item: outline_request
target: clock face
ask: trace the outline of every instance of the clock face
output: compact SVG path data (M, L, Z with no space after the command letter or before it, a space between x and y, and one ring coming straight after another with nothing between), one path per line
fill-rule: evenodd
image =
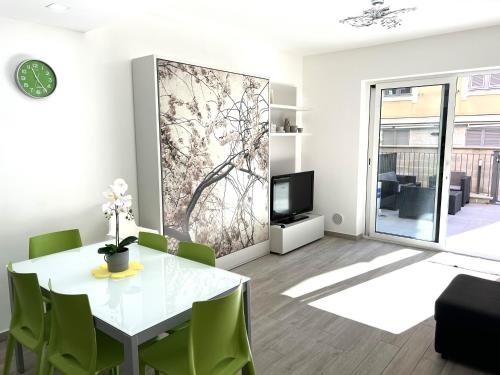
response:
M43 62L38 60L26 60L19 65L16 72L16 82L21 91L27 95L34 98L43 98L52 94L56 87L57 82L55 73L50 66Z

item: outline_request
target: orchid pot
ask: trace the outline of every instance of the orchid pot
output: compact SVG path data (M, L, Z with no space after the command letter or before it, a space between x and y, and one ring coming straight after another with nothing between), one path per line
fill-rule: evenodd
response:
M112 255L105 255L104 257L107 263L109 272L122 272L128 269L129 259L129 254L128 250L120 253L116 253Z

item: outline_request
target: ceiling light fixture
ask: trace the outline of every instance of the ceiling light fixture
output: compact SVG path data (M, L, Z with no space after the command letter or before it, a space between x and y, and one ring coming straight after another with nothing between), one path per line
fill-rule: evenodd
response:
M62 13L67 12L70 8L70 7L64 4L58 3L51 3L45 6L45 7L50 10L57 13Z
M391 11L389 6L384 6L384 0L371 0L373 7L367 10L364 10L362 15L354 17L350 17L340 20L340 23L348 24L355 27L367 27L377 23L389 29L394 28L402 24L402 20L396 15L416 10L416 7L410 8L404 8Z

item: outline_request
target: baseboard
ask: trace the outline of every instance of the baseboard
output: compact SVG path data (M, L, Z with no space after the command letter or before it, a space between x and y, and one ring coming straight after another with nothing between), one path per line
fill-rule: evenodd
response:
M326 231L325 229L325 236L329 236L342 238L351 240L355 240L355 241L359 240L363 238L363 236L362 234L356 235L352 235L338 232L330 231Z
M0 342L6 341L8 336L8 331L2 331L4 332L0 332Z
M269 245L269 240L257 244L230 254L217 259L216 260L216 266L223 269L229 270L237 267L261 257L270 254Z

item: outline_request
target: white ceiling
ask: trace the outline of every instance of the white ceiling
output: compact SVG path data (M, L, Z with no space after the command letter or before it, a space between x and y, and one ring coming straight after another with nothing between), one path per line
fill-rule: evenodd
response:
M500 0L386 0L386 5L396 8L417 6L417 11L402 15L403 25L390 31L378 26L359 29L338 23L339 19L359 14L371 6L370 0L250 0L56 0L0 0L0 16L8 17L85 32L113 23L122 19L144 15L156 17L162 24L168 24L169 29L189 30L191 34L213 32L215 38L224 38L225 34L244 33L256 39L265 39L272 42L275 47L300 54L309 54L355 48L417 38L425 36L500 24ZM68 5L70 10L59 15L43 7L53 2Z

